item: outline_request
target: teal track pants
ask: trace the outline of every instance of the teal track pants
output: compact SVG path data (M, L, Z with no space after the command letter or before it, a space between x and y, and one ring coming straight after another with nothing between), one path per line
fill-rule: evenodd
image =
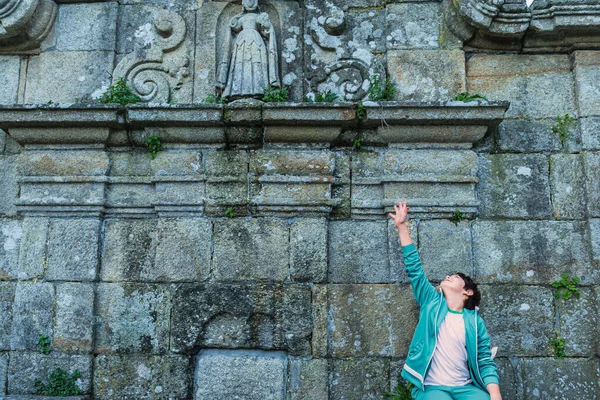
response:
M490 396L488 393L470 384L463 386L426 386L424 392L416 387L412 389L412 396L414 400L489 400Z

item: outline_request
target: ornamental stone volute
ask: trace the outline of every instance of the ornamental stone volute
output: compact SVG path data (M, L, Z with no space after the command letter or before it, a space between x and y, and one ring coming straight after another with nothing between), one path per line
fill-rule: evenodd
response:
M57 7L53 0L0 0L0 53L11 53L35 50L50 31L56 18L57 11Z

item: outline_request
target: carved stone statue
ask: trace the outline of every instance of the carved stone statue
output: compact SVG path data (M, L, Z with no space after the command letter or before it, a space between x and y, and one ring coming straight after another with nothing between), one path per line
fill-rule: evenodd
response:
M260 12L258 6L258 0L242 0L243 11L231 18L224 43L224 51L217 75L216 87L222 90L221 96L232 99L246 97L262 97L266 86L280 87L278 53L275 31L267 13Z

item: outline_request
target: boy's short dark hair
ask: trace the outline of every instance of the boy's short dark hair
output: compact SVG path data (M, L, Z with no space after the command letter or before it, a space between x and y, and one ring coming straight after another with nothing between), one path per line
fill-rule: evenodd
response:
M476 284L471 277L459 272L455 273L460 276L466 284L462 287L466 290L473 290L473 295L468 297L465 301L464 307L468 309L473 310L478 306L479 306L481 298L481 294Z

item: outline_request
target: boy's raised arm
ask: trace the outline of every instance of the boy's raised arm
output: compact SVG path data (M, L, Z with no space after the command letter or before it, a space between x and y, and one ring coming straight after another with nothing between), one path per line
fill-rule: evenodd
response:
M410 235L406 221L409 208L405 201L394 205L395 213L388 214L394 221L394 223L398 230L404 258L404 264L410 280L415 298L420 305L425 304L435 299L438 295L435 289L427 279L422 267L421 261L417 250Z

